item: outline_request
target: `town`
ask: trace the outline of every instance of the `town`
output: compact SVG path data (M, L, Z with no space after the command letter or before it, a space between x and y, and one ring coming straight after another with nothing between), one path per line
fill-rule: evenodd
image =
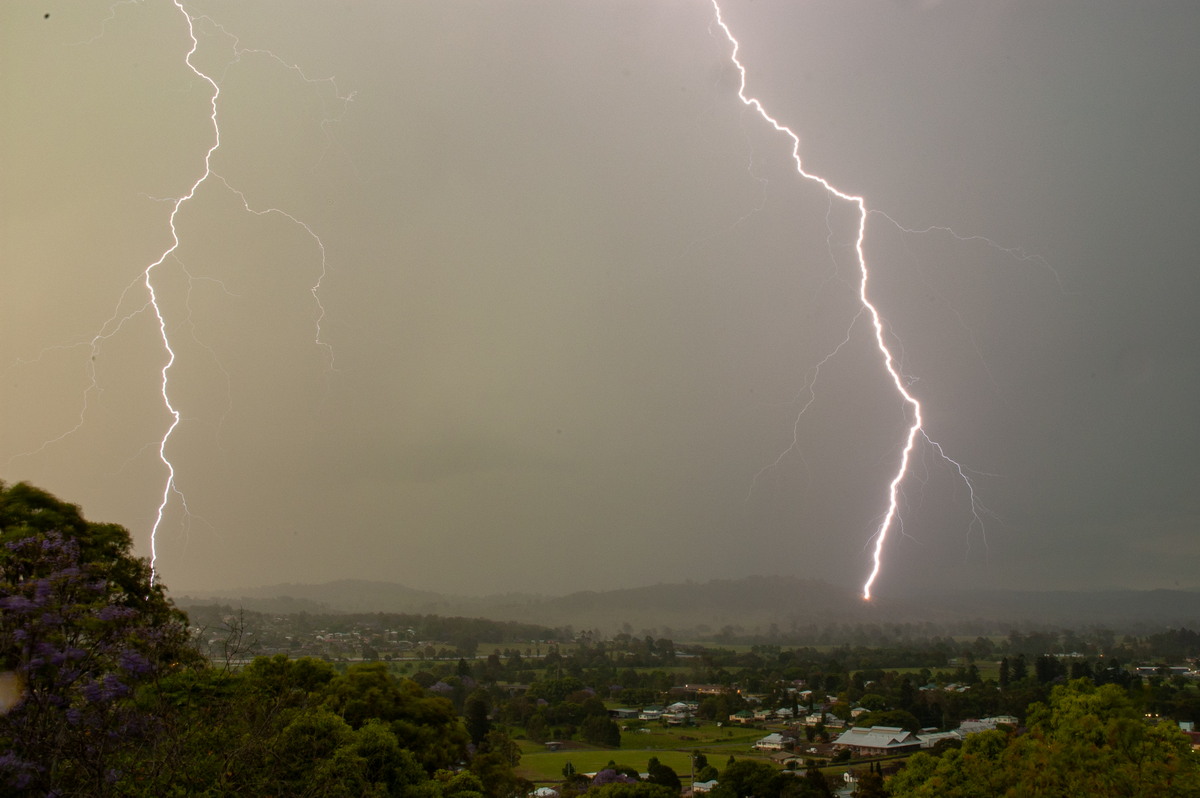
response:
M1200 711L1199 635L1186 629L1118 640L1108 631L1014 634L999 640L912 639L902 651L834 644L791 649L773 645L719 646L621 634L607 637L483 620L411 615L273 615L211 605L190 608L194 631L211 657L246 664L258 657L316 657L344 670L373 661L447 699L465 717L472 699L490 733L503 732L519 755L515 770L541 798L576 794L611 771L653 784L649 768L684 795L722 793L719 764L769 767L780 774L817 773L835 795L873 795L871 785L897 775L914 753L937 757L984 733L1012 737L1026 732L1030 711L1073 680L1117 686L1149 724L1172 725L1199 751L1200 735L1193 724Z

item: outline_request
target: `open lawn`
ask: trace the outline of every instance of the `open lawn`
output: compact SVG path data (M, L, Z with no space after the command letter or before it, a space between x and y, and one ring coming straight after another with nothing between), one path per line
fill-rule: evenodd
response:
M709 724L704 726L673 729L652 728L645 731L623 731L621 749L600 748L576 742L566 742L564 749L554 752L547 751L544 745L521 740L522 759L518 769L521 775L535 782L561 782L563 768L568 761L581 773L595 772L605 768L610 760L645 772L650 757L658 757L659 761L675 770L686 784L690 776L692 750L699 750L718 768L725 765L731 754L738 759L765 758L750 746L765 734L762 730L728 729Z
M566 763L570 761L578 773L592 773L604 769L610 761L635 768L642 773L646 772L649 759L656 756L659 761L675 770L686 784L690 775L690 754L686 752L647 750L585 748L527 754L522 757L518 770L520 775L534 782L560 782L564 778L562 772Z

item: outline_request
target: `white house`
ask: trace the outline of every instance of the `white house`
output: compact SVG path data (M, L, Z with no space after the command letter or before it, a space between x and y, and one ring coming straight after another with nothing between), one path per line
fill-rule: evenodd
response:
M755 742L753 747L759 750L768 751L766 750L777 751L784 750L795 742L793 738L777 733L773 733L761 738Z

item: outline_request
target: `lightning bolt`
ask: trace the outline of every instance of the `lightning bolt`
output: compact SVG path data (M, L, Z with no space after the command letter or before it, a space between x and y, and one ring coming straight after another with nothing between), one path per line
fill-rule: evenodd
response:
M319 294L328 272L326 246L312 227L291 213L276 207L254 208L246 195L213 169L213 160L222 143L219 113L222 74L199 68L195 58L201 46L200 25L205 25L231 41L234 58L225 65L226 70L247 55L266 56L311 85L328 84L343 112L355 95L341 94L332 78L313 79L298 66L285 61L269 50L243 48L239 39L208 16L190 14L182 0L170 0L183 19L190 44L182 60L195 77L208 87L208 116L212 134L203 156L201 167L183 195L163 200L171 208L167 217L169 244L122 289L112 314L90 338L48 347L32 359L19 359L13 366L25 366L39 361L51 353L81 348L89 354L85 369L85 385L77 417L72 425L36 448L10 457L8 464L19 458L36 455L81 430L87 421L92 399L102 391L97 374L96 360L104 344L122 332L128 323L145 312L152 313L165 357L157 376L158 392L169 419L166 428L153 445L166 474L150 531L150 558L151 584L158 580L158 539L172 502L178 501L187 520L193 517L177 479L177 468L169 453L173 437L185 418L172 391L171 374L177 363L177 348L172 341L171 325L160 301L159 268L172 258L179 263L178 252L182 244L177 224L180 215L206 184L217 184L239 199L245 212L259 216L276 215L286 218L311 238L319 252L318 276L308 289L316 308L314 344L324 352L328 370L334 371L334 354L331 345L323 338L322 327L326 313ZM117 18L119 7L138 4L137 0L121 0L109 7L108 16L102 21L99 35L77 44L85 46L104 36L107 26ZM334 140L328 126L338 118L326 113L320 124L330 148ZM196 278L184 267L190 285ZM198 341L215 359L216 353ZM190 324L190 293L187 304ZM141 299L133 298L144 291Z
M176 358L167 330L166 320L158 303L153 280L154 271L181 246L175 220L186 202L192 199L203 184L213 178L239 198L245 211L258 216L281 215L304 230L314 241L320 252L320 267L318 277L309 290L317 309L314 344L325 351L330 371L334 366L333 348L322 338L322 324L325 318L325 309L320 298L320 291L327 274L326 248L323 241L310 226L293 215L279 208L254 209L246 195L212 170L212 159L221 144L218 104L221 92L219 83L214 77L197 67L193 59L199 47L195 24L202 19L232 40L236 58L227 68L247 54L265 55L298 74L306 83L315 84L323 81L312 79L297 65L289 64L270 51L243 48L239 39L207 16L192 17L180 0L171 0L186 24L191 45L184 58L184 63L197 77L211 88L210 103L213 134L212 142L205 154L203 171L185 194L174 201L168 220L171 236L171 245L143 271L143 281L149 297L149 303L158 321L160 336L167 358L161 370L160 393L171 420L158 444L158 455L167 472L150 537L151 554L150 561L152 583L156 574L158 534L173 495L178 496L185 513L189 514L186 498L176 485L176 469L167 453L169 443L181 420L181 414L171 400L169 374ZM341 96L331 78L326 80L334 87L334 96L345 106L353 99L353 94ZM330 142L327 118L320 124Z
M945 454L943 448L925 434L922 404L908 388L886 339L884 320L876 305L870 299L868 289L870 274L864 248L869 211L864 197L850 194L834 186L828 179L805 170L800 151L801 143L798 135L771 115L759 100L747 94L747 70L739 58L740 45L725 21L718 0L711 0L717 26L722 30L731 47L730 59L740 76L738 96L742 103L753 110L776 131L788 137L792 143L791 153L797 173L804 179L820 185L827 194L854 206L858 214L855 249L860 276L858 294L862 309L869 317L874 331L874 340L885 370L907 409L909 420L898 464L888 484L886 508L872 538L871 568L862 588L863 600L870 600L872 587L881 571L885 544L892 529L901 525L899 511L901 487L908 473L919 436L925 437L941 458L951 463L968 488L976 523L982 524L973 486L962 465ZM819 362L805 388L810 396L797 417L797 422L813 401L812 388L821 366L837 354L845 340ZM794 426L792 443L784 453L796 447L798 434ZM1009 252L1025 258L1024 252Z
M155 582L157 571L157 536L162 524L165 512L173 493L178 493L186 510L186 500L176 487L176 470L167 453L168 445L181 420L181 414L171 401L169 374L176 358L167 329L166 320L158 301L153 279L154 271L181 246L176 223L177 217L184 204L193 198L200 187L212 174L211 159L221 143L218 116L218 103L221 88L215 80L196 66L192 60L199 47L193 19L179 0L171 0L185 20L191 45L184 59L187 66L195 75L211 87L210 103L213 140L205 154L203 172L193 183L187 193L175 200L168 218L172 243L158 258L147 266L143 273L143 281L149 297L149 303L158 322L159 333L167 358L161 370L160 393L171 420L158 445L158 456L167 471L160 502L157 508L150 536L151 555L150 559L151 583Z

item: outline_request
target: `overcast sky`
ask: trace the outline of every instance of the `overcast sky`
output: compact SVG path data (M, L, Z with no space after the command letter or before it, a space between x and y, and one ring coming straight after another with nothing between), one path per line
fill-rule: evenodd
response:
M456 593L557 592L761 574L797 575L860 585L910 415L884 370L858 299L854 207L797 175L789 141L738 100L738 76L708 0L250 2L188 2L198 44L192 63L220 85L212 173L175 215L180 246L150 273L174 354L168 392L182 419L166 446L182 496L172 494L157 541L159 575L175 591L358 577ZM903 525L888 539L877 594L943 586L1200 588L1200 334L1200 199L1200 6L1187 2L732 0L723 9L748 71L748 92L800 136L805 169L866 200L869 286L908 386L924 405L927 434L970 475L985 526L973 523L969 491L956 470L922 439L901 490ZM12 1L0 4L0 275L0 479L30 481L82 506L89 518L126 524L144 555L167 475L157 448L170 423L158 382L167 357L141 274L171 246L170 211L205 173L214 89L188 68L188 20L171 2Z

